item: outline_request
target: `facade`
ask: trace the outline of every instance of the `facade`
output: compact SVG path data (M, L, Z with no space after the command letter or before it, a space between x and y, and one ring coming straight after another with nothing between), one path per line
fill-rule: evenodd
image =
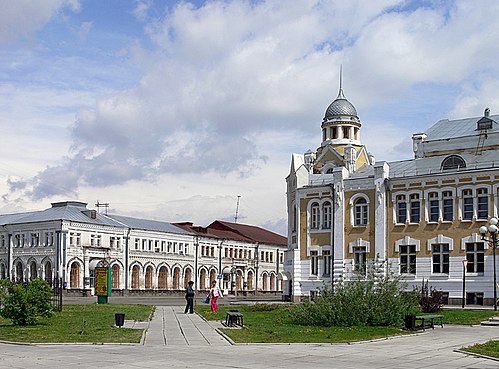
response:
M419 286L427 280L431 286L443 292L449 303L462 303L464 262L467 259L465 297L467 304L492 304L494 294L492 246L480 238L479 228L487 224L490 218L498 214L499 176L499 115L491 116L487 108L483 117L439 121L425 132L412 135L414 159L391 162L376 161L361 142L360 135L362 125L355 107L346 99L340 85L338 97L328 106L322 124L322 143L316 151L292 155L290 174L287 178L288 238L284 293L298 300L304 296L312 296L325 284L332 283L339 278L351 278L357 272L363 275L369 265L375 264L387 273L388 268L401 275L408 287Z
M261 228L228 222L216 221L206 228L194 227L189 223L175 224L116 215L102 214L88 208L86 203L74 201L52 203L52 208L34 212L0 215L0 278L10 278L17 281L30 280L39 277L51 282L56 278L61 278L69 294L92 294L96 266L109 266L112 270L112 288L115 293L170 293L184 290L188 281L194 280L196 289L208 289L210 280L219 279L222 287L229 293L279 292L281 284L277 281L279 273L283 268L283 254L286 249L286 238Z

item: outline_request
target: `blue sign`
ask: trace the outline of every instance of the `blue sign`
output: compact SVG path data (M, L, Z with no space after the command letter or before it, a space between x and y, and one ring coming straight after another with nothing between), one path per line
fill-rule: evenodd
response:
M222 279L223 278L222 274L218 274L220 275L217 275L217 279Z

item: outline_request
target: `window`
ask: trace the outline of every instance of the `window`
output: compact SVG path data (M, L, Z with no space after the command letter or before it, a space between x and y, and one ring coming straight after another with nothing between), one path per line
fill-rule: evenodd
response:
M120 237L115 237L111 236L110 239L110 248L120 248Z
M402 223L400 224L406 223L407 217L407 211L406 196L404 195L397 195L396 199L397 215L397 223Z
M54 243L54 232L46 232L45 237L45 245L48 246L52 246Z
M449 244L445 243L441 244L433 244L432 247L433 254L432 257L433 273L444 273L449 274Z
M484 273L484 242L474 242L472 243L466 243L466 260L468 260L467 268L467 272L474 273Z
M466 304L469 305L483 305L483 293L481 292L467 292L466 295Z
M331 251L329 250L324 250L322 254L323 254L323 275L328 276L331 274L331 264L332 260L331 255Z
M419 195L417 194L411 194L410 197L410 223L419 223L420 221L420 204Z
M442 170L444 170L461 169L466 168L466 164L464 160L459 156L455 155L451 155L443 160L441 167Z
M452 192L450 191L443 191L442 195L443 199L443 221L453 221L454 219L454 200L452 196Z
M172 242L167 242L167 252L170 253L172 252Z
M400 255L400 274L416 274L416 245L399 245Z
M325 202L323 205L323 228L328 229L332 228L331 227L331 203L329 202Z
M362 198L358 198L355 202L354 209L355 214L354 215L354 226L366 226L368 223L368 205L366 199L361 197Z
M440 206L438 197L438 193L434 192L430 193L429 194L429 207L428 212L429 222L438 222L439 216L439 210Z
M481 188L477 189L477 218L480 219L487 220L488 218L489 213L488 194L488 190L485 188Z
M318 229L320 224L320 211L319 204L317 203L313 203L311 207L311 229Z
M142 251L145 251L147 248L147 241L146 239L142 239Z
M473 200L472 191L471 189L467 189L462 191L463 203L463 220L472 220L473 218Z
M80 267L78 263L74 262L71 264L70 275L70 287L73 288L79 288L80 274Z
M119 289L120 287L119 283L120 279L120 269L119 265L116 265L116 264L112 266L112 288L115 289Z
M97 246L97 247L101 246L101 235L98 235L92 234L90 240L90 245L93 246Z
M311 251L310 254L311 271L310 274L316 276L318 273L318 251Z
M356 273L365 274L366 272L367 261L366 258L367 257L366 248L362 246L357 246L353 248L354 258L354 269Z
M136 238L135 241L135 250L139 250L140 246L140 239Z

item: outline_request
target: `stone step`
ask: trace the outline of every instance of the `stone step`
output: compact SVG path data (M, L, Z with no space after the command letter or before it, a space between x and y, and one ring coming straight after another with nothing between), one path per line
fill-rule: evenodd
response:
M494 316L496 317L492 317L487 320L492 321L499 322L499 316Z
M490 318L490 319L486 321L482 321L481 324L483 326L499 326L499 320L492 320L492 318Z

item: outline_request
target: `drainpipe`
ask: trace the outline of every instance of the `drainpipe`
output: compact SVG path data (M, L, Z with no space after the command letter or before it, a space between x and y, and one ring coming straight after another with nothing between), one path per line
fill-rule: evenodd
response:
M127 231L125 239L125 258L124 262L125 282L125 291L129 292L128 291L129 287L128 288L129 280L129 243L131 228L127 228Z
M198 289L198 256L199 240L199 236L196 235L195 238L195 266L194 285L194 289L197 293Z
M13 268L12 261L12 252L13 254L12 245L12 234L10 233L8 233L8 247L7 266L7 278L10 279L12 278L12 266Z
M334 185L330 183L329 188L330 186L331 198L331 229L330 233L331 253L330 269L331 281L331 288L333 291L334 281L334 239L335 217L334 219L335 211L335 206L334 189Z

